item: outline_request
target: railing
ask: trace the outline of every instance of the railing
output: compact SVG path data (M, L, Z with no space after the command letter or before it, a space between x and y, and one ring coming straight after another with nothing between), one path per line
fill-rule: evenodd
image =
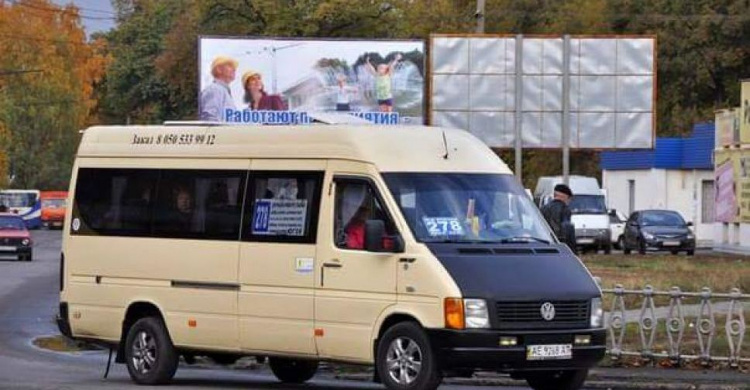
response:
M723 362L734 368L738 368L740 364L750 362L750 357L741 357L744 336L747 328L744 310L744 304L750 303L750 295L741 294L740 290L735 288L728 294L715 294L708 288L704 288L698 293L682 291L675 286L669 291L656 291L650 285L641 290L626 290L619 284L613 289L604 289L604 308L610 310L605 316L608 333L608 354L615 361L628 356L640 357L648 361L659 359L668 359L678 365L684 361L698 361L703 365L707 366L714 362ZM626 339L629 324L637 323L639 340L628 343ZM717 332L722 323L726 346L722 352L716 351ZM693 336L697 341L697 348L693 347L694 353L683 354L686 347L686 336ZM663 352L655 352L655 343L657 334L666 335L666 343L659 347ZM668 298L668 309L656 307L655 300L666 303ZM626 297L632 307L640 306L640 310L636 309L626 310ZM638 344L641 350L625 350ZM726 317L721 324L717 320L717 315ZM694 318L694 322L687 323L689 318ZM698 304L685 305L691 301ZM611 296L611 306L607 305ZM685 314L697 311L697 314ZM630 333L634 333L631 325Z

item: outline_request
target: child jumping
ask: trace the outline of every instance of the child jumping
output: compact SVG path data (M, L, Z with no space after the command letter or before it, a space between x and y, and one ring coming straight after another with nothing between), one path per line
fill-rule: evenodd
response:
M393 100L391 80L391 75L396 64L402 59L402 56L399 52L389 64L379 64L376 69L371 62L369 56L366 59L366 67L371 74L375 77L375 89L377 102L381 112L392 112Z

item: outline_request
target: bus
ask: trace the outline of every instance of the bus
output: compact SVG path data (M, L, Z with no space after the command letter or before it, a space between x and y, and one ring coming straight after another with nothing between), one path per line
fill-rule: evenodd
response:
M16 214L22 217L28 229L38 229L41 225L41 203L39 190L27 190L8 189L4 190L0 190L0 205L4 205L8 208L8 212Z

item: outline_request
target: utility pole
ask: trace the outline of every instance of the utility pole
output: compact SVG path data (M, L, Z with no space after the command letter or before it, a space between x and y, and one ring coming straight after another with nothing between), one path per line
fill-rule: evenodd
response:
M485 33L485 0L477 0L477 9L475 15L477 20L477 24L476 33L481 34Z

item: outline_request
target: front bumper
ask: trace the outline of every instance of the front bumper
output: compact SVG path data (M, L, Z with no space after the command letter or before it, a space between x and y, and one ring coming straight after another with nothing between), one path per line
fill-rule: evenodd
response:
M69 320L68 309L68 304L65 302L61 302L59 306L59 311L56 317L56 322L59 330L61 334L69 338L72 338L72 333L70 324Z
M32 248L29 244L29 246L21 246L15 245L17 246L0 246L0 254L28 254L32 252Z
M583 247L607 247L612 245L611 241L610 236L576 236L576 245Z
M673 251L677 250L682 251L695 249L695 239L666 239L657 237L650 240L646 239L645 241L647 250L668 251Z
M438 329L427 331L434 352L438 357L443 370L460 369L479 369L508 372L517 371L556 369L582 369L591 367L604 357L606 346L606 334L605 329L557 330L523 331L465 330L455 330ZM573 344L572 358L561 360L527 360L527 345ZM512 336L518 338L518 345L510 347L500 347L499 342L501 336ZM574 345L575 335L591 335L591 343L587 345Z

